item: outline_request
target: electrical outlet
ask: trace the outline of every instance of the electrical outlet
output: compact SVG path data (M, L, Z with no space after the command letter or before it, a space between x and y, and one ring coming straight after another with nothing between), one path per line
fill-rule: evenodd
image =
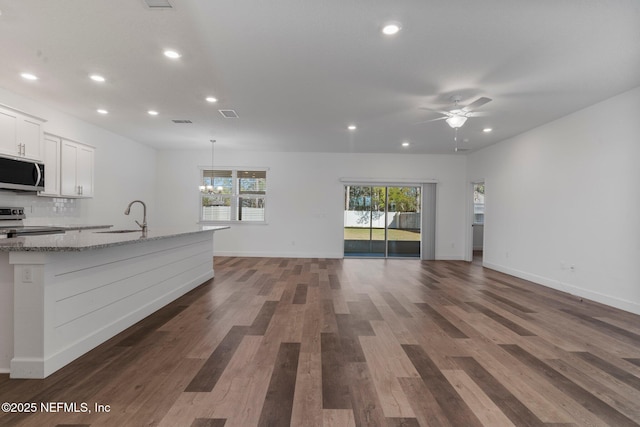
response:
M33 269L30 267L27 266L22 268L24 269L22 270L23 274L22 281L25 283L32 283L33 281Z

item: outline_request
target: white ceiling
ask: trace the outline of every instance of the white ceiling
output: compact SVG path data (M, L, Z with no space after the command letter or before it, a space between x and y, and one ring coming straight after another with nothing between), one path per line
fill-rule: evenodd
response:
M504 139L640 85L640 2L636 0L395 0L170 0L173 10L149 10L143 0L0 0L0 86L132 139L157 148L208 148L212 138L223 148L306 152L453 153L453 130L443 121L418 124L439 115L419 108L451 108L451 97L458 94L466 104L483 95L494 100L480 108L487 116L470 118L459 133L464 147L476 149ZM381 35L381 27L391 20L400 23L403 29L393 37ZM162 55L164 48L180 50L182 58L172 61ZM236 109L239 119L223 119L217 109ZM94 72L103 74L108 82L98 85L87 77ZM24 70L40 76L32 83L19 77ZM203 100L208 94L220 99L216 105ZM173 124L172 119L189 119L193 124ZM152 118L145 111L155 108L161 114ZM351 122L359 127L354 133L345 129ZM105 116L96 113L98 107L111 112ZM399 146L405 140L412 144L407 150ZM495 130L488 134L481 132L487 125Z

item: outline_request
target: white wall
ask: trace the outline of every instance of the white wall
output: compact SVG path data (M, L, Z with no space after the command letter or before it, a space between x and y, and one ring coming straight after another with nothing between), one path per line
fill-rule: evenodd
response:
M640 87L470 155L468 161L467 177L469 182L480 179L485 180L486 198L484 265L498 270L640 314L640 119Z
M216 234L215 249L217 254L252 256L327 257L343 257L343 229L344 205L343 184L339 181L340 177L383 179L413 179L417 180L434 179L438 181L437 205L436 255L437 259L462 259L464 247L465 193L465 157L455 155L406 155L315 153L281 153L226 151L216 148L216 167L268 167L267 225L239 224ZM198 221L198 203L199 166L209 166L210 151L159 151L158 156L158 192L156 196L159 220L162 225L193 224Z
M47 120L43 127L45 131L96 147L95 162L95 195L93 199L84 199L69 203L70 209L67 216L67 221L85 223L113 224L117 226L131 226L135 218L125 216L124 211L129 201L140 198L149 205L149 221L153 220L155 200L156 150L83 121L27 98L15 94L5 89L0 88L0 103ZM42 198L3 191L0 195L0 205L17 206L24 206L28 208L27 215L32 211L38 215L44 215ZM142 216L137 205L131 215ZM61 217L54 215L57 223L64 221Z

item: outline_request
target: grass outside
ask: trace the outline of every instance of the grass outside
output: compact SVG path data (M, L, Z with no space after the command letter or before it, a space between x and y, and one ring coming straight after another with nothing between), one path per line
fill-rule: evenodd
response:
M374 240L384 240L384 228L376 228L372 229L372 237L370 234L370 229L367 228L344 227L344 240L368 240L371 238ZM388 240L393 241L420 241L420 233L408 230L388 229Z

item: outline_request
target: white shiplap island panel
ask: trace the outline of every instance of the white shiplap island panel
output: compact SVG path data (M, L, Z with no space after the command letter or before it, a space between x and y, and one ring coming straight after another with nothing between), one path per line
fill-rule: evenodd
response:
M114 233L74 232L61 235L39 236L0 240L0 251L9 251L9 263L14 269L13 344L13 356L10 363L10 377L15 378L44 378L113 336L213 277L213 235L215 231L229 227L200 227L189 230L154 230L143 237L141 233Z

